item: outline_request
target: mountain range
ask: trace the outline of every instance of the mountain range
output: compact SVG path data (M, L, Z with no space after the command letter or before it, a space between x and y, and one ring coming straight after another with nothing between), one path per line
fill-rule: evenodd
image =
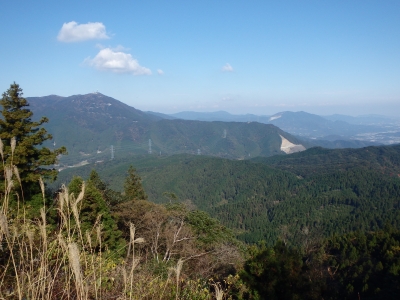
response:
M320 116L301 111L297 112L286 111L277 113L273 115L256 115L252 114L238 115L233 115L223 111L211 112L193 112L188 111L167 115L158 114L150 112L161 117L177 118L189 120L212 121L239 122L258 122L266 124L272 124L291 134L298 136L304 139L316 139L319 141L342 141L339 145L330 143L325 143L316 142L317 145L330 147L334 148L339 147L359 147L371 145L400 143L400 119L396 118L377 115L364 115L356 117L341 115ZM355 141L359 141L362 143L344 143L344 141L350 142Z
M51 121L45 126L54 138L50 147L65 145L70 153L60 161L69 166L102 161L118 156L122 157L128 154L144 154L150 152L154 155L168 155L181 153L209 155L233 159L247 159L258 156L268 156L293 152L316 146L328 148L358 148L374 145L391 144L400 142L400 126L396 119L376 115L355 117L342 115L320 116L304 112L282 112L270 116L244 115L233 115L223 111L209 113L183 112L169 115L155 112L144 112L100 93L92 93L84 95L76 95L65 97L55 95L27 98L35 117L47 116Z
M150 153L154 155L168 155L180 153L199 154L238 159L243 159L260 156L290 153L306 149L310 144L302 143L299 139L271 124L263 124L255 122L208 122L166 118L138 110L110 97L97 93L62 97L54 95L43 97L32 97L27 99L36 119L45 116L51 121L44 126L54 136L51 147L64 146L68 148L69 155L60 161L67 165L79 165L83 163L96 162L115 157L122 157L129 154L139 154Z

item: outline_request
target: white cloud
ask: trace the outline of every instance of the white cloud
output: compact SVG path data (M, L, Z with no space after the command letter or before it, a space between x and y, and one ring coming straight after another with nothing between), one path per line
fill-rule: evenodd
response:
M222 71L225 72L232 72L234 71L232 66L228 63L227 63L222 67Z
M158 69L157 72L159 75L163 75L164 73L164 71L160 69Z
M95 39L108 39L109 37L106 32L105 26L100 22L91 23L83 24L79 24L74 21L68 23L64 23L57 37L58 40L62 42L76 42Z
M83 62L99 70L115 72L116 73L131 73L135 75L150 75L152 74L150 69L140 66L137 60L133 58L131 54L119 51L115 51L110 48L105 48L100 50L98 54L92 59L88 58Z

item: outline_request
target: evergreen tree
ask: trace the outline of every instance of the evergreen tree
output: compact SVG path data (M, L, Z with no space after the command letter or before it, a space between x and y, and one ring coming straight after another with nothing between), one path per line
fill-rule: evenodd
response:
M136 170L131 165L128 171L128 175L125 180L124 189L126 197L130 200L145 200L147 199L147 195L142 185L140 176L136 174Z
M110 208L112 210L114 206L118 204L119 203L124 202L125 198L121 193L113 190L109 188L109 185L103 181L101 179L99 175L96 170L92 170L89 177L89 180L96 188L102 195L106 203Z
M0 164L0 181L3 181L4 167L6 165L17 166L21 180L25 189L29 188L34 181L35 186L40 176L54 180L57 174L57 170L44 167L55 164L57 160L57 155L67 152L64 146L53 151L46 147L38 148L42 143L52 138L43 127L39 127L48 121L47 117L42 117L39 121L35 122L31 120L33 113L27 108L29 105L26 99L22 97L23 93L18 84L14 83L10 85L10 87L2 96L0 103L2 107L0 112L2 116L0 119L0 137L3 145L2 154L3 164ZM16 144L15 150L12 150L12 139L15 138Z
M96 186L96 181L93 177L93 182L90 178L85 187L85 193L80 208L80 219L82 232L87 232L90 234L92 241L92 245L99 247L99 246L96 234L96 223L99 222L103 225L101 226L102 238L102 247L106 246L109 250L116 250L123 246L124 243L121 237L122 233L118 230L116 221L114 220L102 194ZM71 181L68 187L70 193L77 197L82 188L83 181L81 177L75 177Z

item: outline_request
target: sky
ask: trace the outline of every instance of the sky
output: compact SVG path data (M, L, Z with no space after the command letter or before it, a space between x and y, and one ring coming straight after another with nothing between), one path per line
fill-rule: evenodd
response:
M246 1L226 0L178 1L174 0L120 1L83 0L53 1L1 0L0 51L0 90L4 93L14 81L23 89L25 97L55 95L66 96L99 92L141 110L168 113L191 111L209 112L222 110L235 114L271 115L283 111L303 111L323 115L338 113L356 116L366 114L399 115L400 108L400 1L378 0L318 0Z

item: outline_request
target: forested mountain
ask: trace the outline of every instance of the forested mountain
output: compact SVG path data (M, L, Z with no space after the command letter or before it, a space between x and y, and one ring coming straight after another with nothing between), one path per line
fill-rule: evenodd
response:
M300 153L296 153L287 157L281 156L276 156L269 158L254 158L253 162L260 162L282 170L286 170L303 177L309 177L315 174L328 173L339 171L347 171L356 168L362 168L366 170L370 170L378 173L393 176L400 174L400 145L389 146L369 147L358 149L327 149L316 147Z
M46 126L47 130L52 133L54 142L58 145L62 145L66 146L71 156L81 153L83 157L77 157L76 161L79 162L81 158L85 160L86 154L109 150L110 145L115 145L130 141L143 144L146 133L151 123L161 119L153 115L149 115L141 111L127 105L117 100L99 93L92 93L84 95L76 95L68 97L62 97L54 95L43 97L35 97L27 98L35 117L46 116L51 120Z
M99 172L115 189L122 189L118 185L129 164L134 165L143 178L143 183L151 201L160 202L168 202L169 198L164 196L165 192L174 193L179 199L208 212L230 228L234 229L239 238L247 242L256 242L263 239L273 245L278 238L285 239L290 243L296 245L301 244L307 234L309 238L315 235L319 237L356 230L375 230L389 223L395 226L400 226L400 146L369 147L360 149L334 149L312 148L306 151L285 156L281 155L277 156L241 161L201 156L179 155L168 157L144 156L121 160L95 166ZM89 166L60 173L60 180L68 180L68 172L78 172L85 177L92 167Z
M103 160L111 157L111 152L120 157L131 153L138 154L143 154L151 151L163 155L180 153L201 154L238 159L250 158L261 155L266 156L281 154L282 137L294 144L300 144L300 140L272 125L256 123L220 122L207 122L180 120L169 120L153 114L143 112L112 98L98 93L65 97L53 96L29 98L30 107L36 117L47 116L51 122L45 125L47 129L53 136L53 144L67 146L69 157L60 160L68 165L75 165L83 162L88 163Z
M336 136L327 136L320 139L314 138L308 138L303 136L299 138L306 143L312 144L312 145L330 149L334 149L355 148L361 148L371 146L379 146L384 144L379 142L366 140L347 139L343 139L343 137L334 135Z

